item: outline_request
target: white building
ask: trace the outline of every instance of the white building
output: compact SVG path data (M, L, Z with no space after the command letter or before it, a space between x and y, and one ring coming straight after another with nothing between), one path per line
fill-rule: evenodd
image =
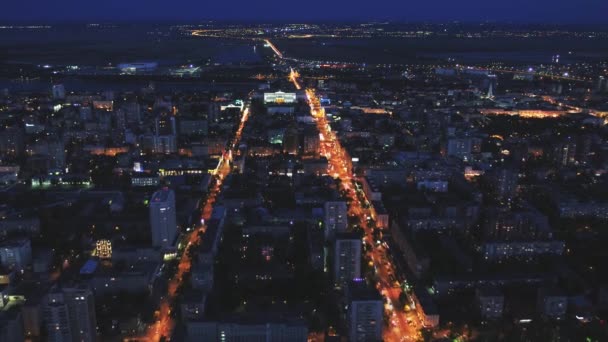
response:
M132 175L131 180L131 185L134 187L151 187L149 186L157 187L160 183L160 179L158 175L153 175L137 173Z
M274 93L264 93L264 103L266 104L270 103L279 104L289 104L294 103L297 101L297 97L296 93L287 93L280 91L278 91Z
M175 206L175 195L173 191L167 188L162 188L164 189L155 192L150 201L150 221L152 236L152 242L153 246L162 247L171 247L175 241L177 234L176 209Z
M133 74L140 72L150 72L155 70L159 67L157 62L136 62L134 63L124 63L118 64L118 68L122 73Z

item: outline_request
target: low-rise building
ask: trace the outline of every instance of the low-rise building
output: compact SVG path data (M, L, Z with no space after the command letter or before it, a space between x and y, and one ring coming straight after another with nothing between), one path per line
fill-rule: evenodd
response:
M540 288L538 291L537 304L537 308L540 315L547 318L559 320L564 319L567 311L568 305L568 297L561 290L553 288Z
M479 306L481 317L484 320L492 320L502 318L504 306L504 296L501 291L497 288L491 287L484 287L476 289L476 299Z

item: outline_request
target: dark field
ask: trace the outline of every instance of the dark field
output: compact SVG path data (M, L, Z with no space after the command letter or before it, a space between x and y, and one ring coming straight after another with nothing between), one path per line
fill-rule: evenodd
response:
M76 28L72 30L66 28L45 30L8 32L0 29L0 61L4 62L24 64L47 64L103 66L134 61L155 61L163 65L170 65L186 63L236 63L243 62L247 63L259 61L260 57L253 52L253 44L245 41L194 38L181 35L166 28L142 27L129 27L111 28L100 30L96 29Z
M55 27L43 30L0 30L0 61L15 64L36 64L106 66L110 64L139 61L155 61L163 65L171 65L189 63L255 63L261 60L259 53L254 53L252 40L246 40L189 37L181 34L179 30L166 26L143 25L123 26L117 27L91 28L82 26ZM529 64L550 63L553 55L560 54L562 63L608 60L608 38L463 38L429 37L425 38L367 38L279 39L273 41L287 56L311 60L326 61L362 62L372 64L404 64L426 62L431 63L452 58L457 62L468 63L479 63L502 62L514 64Z
M329 60L349 62L362 62L378 64L391 63L404 64L425 61L430 62L449 58L453 58L464 63L506 62L515 64L520 63L550 63L552 55L559 54L563 63L574 62L603 60L608 59L608 40L604 39L508 38L439 38L347 39L341 39L306 39L278 40L276 44L287 56L315 60Z

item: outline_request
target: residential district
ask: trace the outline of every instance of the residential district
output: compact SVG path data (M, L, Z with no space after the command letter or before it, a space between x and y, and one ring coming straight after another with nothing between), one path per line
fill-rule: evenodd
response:
M606 64L560 64L558 55L541 66L500 68L447 62L440 64L381 65L305 60L286 54L270 33L264 38L244 37L264 57L253 65L184 66L170 76L155 74L156 63L131 63L100 71L106 90L95 91L71 87L60 79L76 74L74 66L39 66L40 73L54 73L55 81L43 91L2 90L0 97L0 341L427 341L436 340L599 341L608 339L606 321L608 310L607 228L608 214L608 73ZM161 86L168 76L196 82L208 73L231 77L207 88ZM146 80L147 85L135 90L113 85L131 77ZM202 35L201 29L191 29L192 36ZM539 74L540 67L553 72Z

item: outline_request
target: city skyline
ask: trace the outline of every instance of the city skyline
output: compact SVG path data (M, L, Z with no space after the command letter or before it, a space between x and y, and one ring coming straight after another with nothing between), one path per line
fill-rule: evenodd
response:
M0 342L115 342L284 341L289 342L608 341L608 270L605 247L608 242L608 29L588 24L601 15L603 4L539 3L467 1L448 5L446 0L400 3L381 0L348 6L314 0L298 8L275 0L261 4L180 2L168 4L108 1L98 5L71 1L27 11L12 3L9 14L13 20L43 15L59 24L0 24ZM340 22L362 14L366 16L467 17L482 21L485 16L533 18L537 24L400 23L383 21ZM177 23L150 19L156 15L180 17ZM314 14L314 23L293 19ZM560 19L560 26L537 23ZM565 25L565 19L575 20L579 26ZM267 16L282 22L262 23ZM217 20L197 21L203 14Z

